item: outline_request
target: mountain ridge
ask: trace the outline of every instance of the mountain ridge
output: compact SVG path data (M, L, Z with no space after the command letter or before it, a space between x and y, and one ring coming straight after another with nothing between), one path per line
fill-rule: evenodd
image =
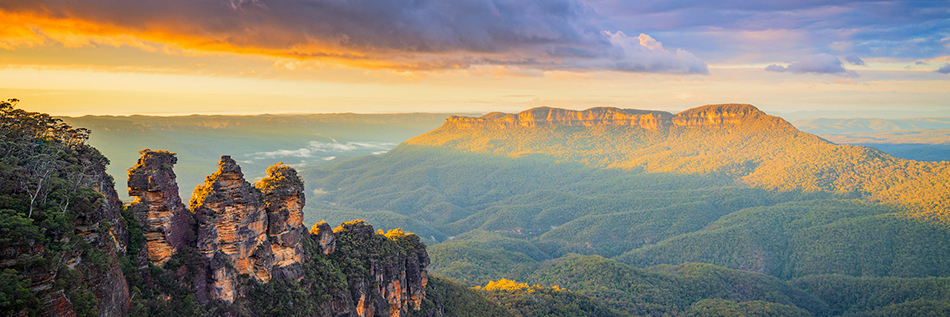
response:
M502 128L554 126L579 126L590 127L600 125L627 126L655 130L662 130L674 127L725 125L738 125L750 119L759 119L760 117L777 118L769 116L751 104L738 104L732 103L707 105L686 110L676 114L664 111L617 108L613 107L596 107L583 110L575 110L547 107L538 107L511 114L499 112L492 112L479 117L452 116L446 119L443 127L468 129L483 127Z
M550 108L534 108L515 114L492 113L478 118L451 117L439 128L406 141L404 145L444 147L469 152L515 157L538 155L550 157L559 162L574 162L597 168L612 168L653 173L724 175L748 186L770 190L824 191L844 195L857 195L879 203L902 206L911 210L913 217L950 221L950 187L945 182L950 179L950 164L938 162L922 162L897 158L868 147L849 145L837 145L818 136L800 131L787 121L777 116L771 116L749 104L718 104L698 107L672 115L668 113L612 108L593 108L581 111Z

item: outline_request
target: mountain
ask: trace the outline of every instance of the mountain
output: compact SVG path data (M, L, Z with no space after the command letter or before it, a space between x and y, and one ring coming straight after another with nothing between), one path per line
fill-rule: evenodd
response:
M615 270L626 265L654 272L664 267L705 263L734 270L766 274L787 283L799 279L839 274L872 278L933 278L950 276L948 213L950 163L905 160L868 147L835 144L815 135L802 132L783 119L765 114L749 104L706 105L679 113L597 107L582 111L538 107L516 114L491 113L480 117L449 117L440 128L408 140L384 155L355 158L327 166L302 171L310 200L304 221L314 221L340 214L372 217L380 227L407 226L426 232L433 272L475 286L502 279L562 286L603 273L580 273L593 262L564 260L580 255L599 256ZM846 303L820 301L814 305L768 298L737 297L721 303L700 295L684 302L639 302L616 294L616 288L601 282L570 289L614 305L612 309L629 310L658 305L660 312L685 312L689 307L734 310L752 309L758 300L775 309L799 308L816 315L836 315L829 307ZM560 271L573 273L540 280L534 274L554 263L570 263ZM923 295L887 305L929 305L930 291ZM884 306L860 308L868 313ZM616 275L624 282L631 274Z
M514 157L536 154L548 156L562 162L578 162L590 167L637 170L649 173L678 173L727 176L751 187L769 190L844 193L857 193L879 203L901 205L915 210L915 216L946 220L950 189L946 184L950 174L950 164L921 162L899 159L865 147L836 145L798 130L781 118L769 116L750 105L727 104L703 106L672 115L660 112L643 113L621 109L597 108L581 111L545 108L536 108L514 115L489 114L478 118L450 117L440 129L406 141L407 145L432 146L478 153L491 153ZM936 190L920 190L933 187L931 182L937 182Z

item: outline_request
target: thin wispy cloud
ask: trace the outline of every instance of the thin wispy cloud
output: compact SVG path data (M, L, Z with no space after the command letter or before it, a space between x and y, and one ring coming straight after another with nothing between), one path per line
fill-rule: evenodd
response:
M374 154L381 151L384 153L398 144L390 142L340 142L336 140L332 140L332 142L311 141L307 147L291 150L282 150L258 152L247 154L247 155L258 159L291 157L306 158L320 158L326 160L332 160L337 156L327 156L328 153L341 153L359 151L370 151Z

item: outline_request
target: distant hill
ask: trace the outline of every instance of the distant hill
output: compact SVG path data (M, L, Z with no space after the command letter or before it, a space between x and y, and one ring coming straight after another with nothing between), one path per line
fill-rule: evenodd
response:
M934 118L916 118L894 119L868 118L818 118L796 119L789 121L799 129L804 132L815 134L838 134L868 132L887 131L905 131L939 129L950 129L950 118L945 118L938 117Z
M825 139L838 144L862 145L875 148L897 157L923 161L950 161L950 118L873 119L854 118L852 119L805 119L791 120L792 124L804 132L816 134Z
M250 179L263 177L265 168L280 161L298 168L317 166L333 159L385 152L404 140L437 127L449 114L412 113L408 114L336 114L239 116L201 115L161 117L157 116L89 116L60 118L71 125L85 127L92 130L90 142L112 160L109 172L122 187L126 181L125 169L135 164L138 150L145 148L168 150L177 153L181 163L177 166L182 197L189 197L193 189L204 181L204 176L213 171L221 153L231 154L240 163ZM125 191L119 190L120 197L127 197Z

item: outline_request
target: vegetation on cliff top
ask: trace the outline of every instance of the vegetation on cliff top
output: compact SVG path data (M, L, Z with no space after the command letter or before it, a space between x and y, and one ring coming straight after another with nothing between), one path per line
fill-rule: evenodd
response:
M89 224L93 228L76 226L81 220L96 214L105 198L93 188L97 184L91 175L110 162L86 142L89 136L89 129L75 128L46 114L25 111L16 107L18 100L10 99L0 102L0 251L0 308L1 315L37 314L54 294L63 290L79 317L98 315L96 299L91 293L92 285L87 285L84 275L96 271L102 272L108 269L108 259L85 238L110 229L107 224ZM67 262L80 260L82 265Z

